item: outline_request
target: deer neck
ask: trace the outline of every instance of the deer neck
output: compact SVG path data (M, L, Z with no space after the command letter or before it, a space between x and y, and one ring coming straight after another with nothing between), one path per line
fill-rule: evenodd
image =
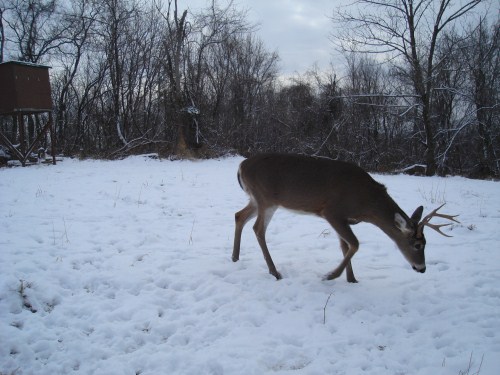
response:
M397 205L393 199L388 196L386 199L377 201L376 207L373 211L373 215L371 220L369 222L380 228L384 233L397 243L401 238L402 232L395 226L395 218L396 214L400 215L408 221L410 220L404 211Z

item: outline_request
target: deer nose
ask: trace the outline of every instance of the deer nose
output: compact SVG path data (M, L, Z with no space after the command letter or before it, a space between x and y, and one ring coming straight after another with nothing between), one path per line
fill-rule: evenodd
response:
M426 268L425 264L424 266L421 266L417 268L416 266L412 266L413 269L417 272L421 273L425 273L426 269Z

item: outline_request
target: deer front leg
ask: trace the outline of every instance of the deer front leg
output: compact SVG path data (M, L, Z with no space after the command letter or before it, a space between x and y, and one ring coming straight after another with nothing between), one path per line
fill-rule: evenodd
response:
M354 276L351 263L351 259L357 251L359 247L359 243L351 229L349 224L344 220L337 219L333 216L326 214L323 215L340 237L342 251L345 256L337 268L325 276L323 280L332 280L339 277L347 267L347 281L355 283L357 281Z
M279 281L282 277L276 268L269 252L265 238L266 229L276 209L275 207L271 207L264 210L259 209L257 218L253 228L257 238L259 244L262 250L270 274L276 277Z
M356 252L357 251L357 247L353 247L353 248L350 247L347 253L344 257L342 261L336 269L329 273L324 277L324 280L332 280L338 278L343 272L350 263L350 260ZM352 266L351 268L351 275L348 272L347 277L348 282L356 282L358 281L355 279L352 281L351 276L355 277L352 273Z
M351 283L356 283L358 282L355 277L353 272L352 265L351 261L349 260L346 267L346 273L347 281ZM349 248L349 246L347 242L346 242L342 239L340 239L340 244L344 258L345 258L348 252Z

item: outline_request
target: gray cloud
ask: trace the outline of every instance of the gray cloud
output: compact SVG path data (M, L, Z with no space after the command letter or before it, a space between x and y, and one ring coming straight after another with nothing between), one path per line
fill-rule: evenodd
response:
M249 7L249 16L252 22L257 22L260 26L258 34L269 49L278 51L281 61L282 73L286 75L305 71L316 63L321 67L326 67L329 63L332 46L328 39L331 28L331 22L328 17L332 12L333 7L331 1L277 0L241 0L237 3Z
M290 75L296 72L302 73L317 63L319 67L326 68L329 64L333 47L328 38L331 28L331 22L329 18L336 3L329 0L316 0L312 1L302 0L238 0L233 3L238 9L247 9L250 23L258 24L257 35L261 38L268 49L279 53L281 73L285 75ZM201 8L208 3L204 0L193 0L186 2L191 9ZM228 2L220 1L221 6ZM179 1L179 7L183 3Z

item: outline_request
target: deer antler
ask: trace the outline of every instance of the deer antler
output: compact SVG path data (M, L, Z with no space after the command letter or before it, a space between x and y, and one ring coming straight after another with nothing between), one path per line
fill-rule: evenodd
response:
M430 213L423 218L418 225L417 229L417 233L421 235L423 234L423 226L427 226L433 229L442 235L448 237L453 237L446 234L441 231L440 228L446 226L451 225L451 223L443 224L430 224L429 221L434 217L439 217L447 219L455 222L460 223L459 221L455 219L458 215L449 215L436 212L446 204L444 202L442 205L435 209Z

